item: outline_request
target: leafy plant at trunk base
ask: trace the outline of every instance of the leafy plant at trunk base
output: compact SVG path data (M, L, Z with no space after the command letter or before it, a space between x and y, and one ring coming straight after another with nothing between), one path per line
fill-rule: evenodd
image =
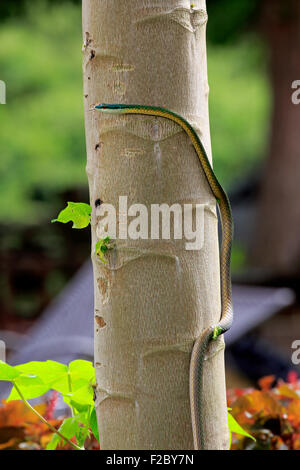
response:
M58 448L82 450L89 448L99 449L99 439L96 414L93 400L95 383L95 372L91 362L82 360L74 360L68 366L54 361L35 361L13 367L0 360L0 380L11 382L13 387L9 396L0 408L0 449L44 449L53 450ZM231 450L250 450L254 449L275 450L300 450L300 381L295 372L290 372L287 383L279 379L276 386L272 386L275 381L273 376L264 377L259 382L260 390L251 388L228 390L228 423L232 439ZM59 393L70 407L71 415L63 419L55 419L52 414ZM47 407L44 403L34 407L27 401L40 396L52 390L52 396Z
M83 360L74 360L68 366L54 361L35 361L13 367L0 360L0 380L12 382L13 386L12 390L6 402L8 406L16 400L21 400L31 413L37 417L53 434L46 446L46 450L53 450L66 444L75 450L84 450L85 441L93 435L99 440L93 397L95 381L95 371L91 362ZM39 397L50 391L51 389L61 394L66 404L70 406L72 416L68 417L61 422L53 422L41 414L38 408L31 405L28 400Z

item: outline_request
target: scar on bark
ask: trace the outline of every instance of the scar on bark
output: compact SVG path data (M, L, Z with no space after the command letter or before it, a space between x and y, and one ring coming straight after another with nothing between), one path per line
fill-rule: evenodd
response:
M124 72L130 72L135 70L135 67L133 65L129 64L114 64L112 67L112 71L117 73Z
M98 286L100 294L101 294L102 302L104 305L109 300L110 290L110 284L108 279L104 278L98 278L97 281Z
M102 142L98 142L95 146L95 150L97 151L101 148Z
M100 198L96 200L95 203L95 207L96 207L100 206L103 202Z
M95 319L99 327L102 328L106 326L106 322L105 322L104 318L98 315L97 316L96 314Z
M93 40L90 36L90 33L88 32L85 33L86 37L86 38L84 46L85 48L89 47L92 44Z

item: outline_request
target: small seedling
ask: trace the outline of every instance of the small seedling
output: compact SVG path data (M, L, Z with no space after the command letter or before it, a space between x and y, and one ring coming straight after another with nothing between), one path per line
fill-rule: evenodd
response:
M216 326L213 331L212 339L215 340L219 337L222 332L222 328L218 326Z
M73 222L72 228L80 229L86 227L90 224L92 208L89 204L83 203L68 202L66 208L61 211L56 219L51 220L52 223L57 222L66 223ZM109 236L104 238L97 241L95 249L95 253L103 263L108 263L104 256L105 253L114 246ZM96 207L97 205L98 200L101 203L99 198L96 202Z
M103 239L99 239L96 244L95 249L95 253L100 259L103 263L106 263L107 261L104 257L104 255L108 250L113 248L113 244L109 236L108 236Z

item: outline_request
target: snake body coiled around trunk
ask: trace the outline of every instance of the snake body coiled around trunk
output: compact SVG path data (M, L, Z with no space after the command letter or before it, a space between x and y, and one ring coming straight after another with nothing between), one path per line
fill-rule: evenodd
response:
M193 346L190 363L189 384L191 416L194 446L195 450L206 449L206 438L204 428L203 405L203 372L205 356L210 343L231 328L233 317L230 266L232 240L233 238L233 222L229 200L225 192L214 173L204 148L196 132L190 124L181 116L167 109L160 107L137 105L113 104L99 104L93 109L99 109L103 112L122 114L128 114L147 115L165 118L170 120L178 124L188 136L191 140L210 188L217 201L221 218L222 230L222 241L220 259L221 293L221 313L219 322L215 325L207 328L196 340Z

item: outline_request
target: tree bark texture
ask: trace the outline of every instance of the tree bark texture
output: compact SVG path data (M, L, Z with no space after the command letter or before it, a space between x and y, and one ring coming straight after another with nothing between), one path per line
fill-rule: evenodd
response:
M91 108L98 103L120 103L162 106L181 114L195 126L210 157L211 154L208 109L208 92L205 36L207 16L204 0L196 0L193 5L186 0L83 0L83 20L84 56L83 60L87 163L92 213L92 256L94 272L95 307L95 337L96 405L102 449L193 449L189 397L189 362L194 341L206 327L217 322L220 316L220 281L216 206L191 142L176 124L161 118L142 116L105 115ZM151 204L204 203L203 222L203 248L198 251L185 251L185 240L116 240L116 248L108 253L108 263L104 264L93 255L101 222L96 200L111 204L118 208L119 196L128 196L128 207L135 203L144 204L150 210ZM224 343L221 338L212 345L205 360L204 380L205 394L204 401L207 448L225 449L228 445L224 367ZM125 221L120 213L119 226Z

